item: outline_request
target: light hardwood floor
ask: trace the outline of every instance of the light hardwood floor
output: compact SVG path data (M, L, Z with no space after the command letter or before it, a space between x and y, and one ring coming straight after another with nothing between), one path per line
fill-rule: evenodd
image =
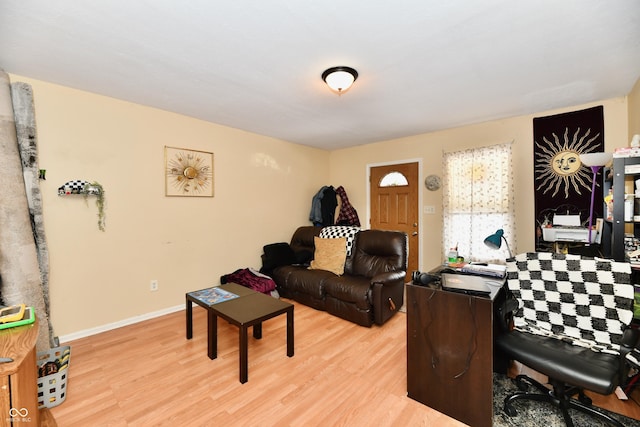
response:
M400 312L382 327L365 328L294 302L295 306L295 357L286 357L286 317L282 316L263 322L263 340L249 339L249 381L242 385L238 380L238 329L218 319L218 359L210 360L207 356L206 329L206 311L194 306L194 338L186 341L184 312L179 312L71 342L71 360L69 368L68 395L64 402L51 410L59 426L294 426L461 426L464 425L406 397L406 317ZM640 409L631 401L623 404L640 416Z

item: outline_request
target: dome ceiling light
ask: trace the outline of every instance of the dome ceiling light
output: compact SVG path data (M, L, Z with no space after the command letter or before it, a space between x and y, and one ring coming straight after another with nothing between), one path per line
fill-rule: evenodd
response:
M326 70L322 73L322 78L329 88L340 95L349 89L358 77L358 73L355 69L345 66L336 66L338 67L333 67Z

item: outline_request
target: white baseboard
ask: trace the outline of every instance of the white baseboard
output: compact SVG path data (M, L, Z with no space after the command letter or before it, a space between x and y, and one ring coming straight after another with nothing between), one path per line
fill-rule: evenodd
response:
M152 312L104 325L88 329L65 335L59 337L59 342L64 343L89 336L126 326L130 325L161 316L183 310L185 309L185 304L179 305Z

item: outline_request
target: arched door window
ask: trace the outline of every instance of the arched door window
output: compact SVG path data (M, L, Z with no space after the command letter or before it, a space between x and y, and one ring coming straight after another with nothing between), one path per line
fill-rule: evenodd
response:
M380 180L379 187L405 186L409 185L407 178L400 172L395 171L387 174Z

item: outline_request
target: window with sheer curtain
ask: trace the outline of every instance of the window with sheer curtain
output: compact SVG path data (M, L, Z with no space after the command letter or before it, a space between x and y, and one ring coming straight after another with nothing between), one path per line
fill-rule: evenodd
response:
M514 194L512 158L512 144L508 143L461 151L444 153L443 178L443 259L450 249L457 246L459 255L467 261L475 261L503 263L508 256L506 244L497 250L487 247L484 243L484 239L502 228L512 252L516 250Z

